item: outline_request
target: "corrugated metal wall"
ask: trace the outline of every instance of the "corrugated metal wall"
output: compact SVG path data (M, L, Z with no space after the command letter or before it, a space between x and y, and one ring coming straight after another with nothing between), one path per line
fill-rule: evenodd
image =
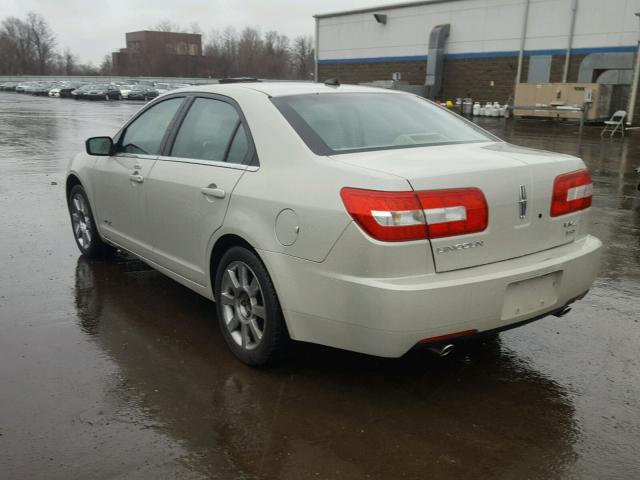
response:
M401 8L383 8L375 11L388 15L387 25L376 23L371 12L318 18L318 57L320 63L426 60L429 32L437 24L450 23L451 29L446 51L449 58L480 58L518 55L525 4L525 0L460 0ZM579 0L573 42L574 53L583 54L598 51L633 51L638 41L638 19L634 15L640 8L640 0ZM571 0L530 0L525 47L527 55L562 54L567 47L570 24Z

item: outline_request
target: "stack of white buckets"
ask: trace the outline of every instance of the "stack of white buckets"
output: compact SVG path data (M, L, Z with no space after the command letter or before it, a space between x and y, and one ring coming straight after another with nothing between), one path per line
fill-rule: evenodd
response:
M473 116L501 117L509 118L509 109L507 104L502 106L497 102L492 103L488 101L485 106L481 106L480 102L475 102L473 106L472 112Z

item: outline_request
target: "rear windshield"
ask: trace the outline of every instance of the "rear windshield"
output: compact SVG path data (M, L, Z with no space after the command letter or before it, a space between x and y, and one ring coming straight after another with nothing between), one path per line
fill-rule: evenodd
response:
M385 93L320 93L277 97L271 100L313 152L320 155L326 155L364 151L472 142L493 141L497 139L464 119L420 97L412 95Z

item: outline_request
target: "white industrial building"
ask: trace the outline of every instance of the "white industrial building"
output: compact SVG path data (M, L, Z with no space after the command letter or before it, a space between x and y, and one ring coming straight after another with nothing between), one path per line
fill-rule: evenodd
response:
M335 76L342 81L359 83L377 80L389 80L396 71L407 84L427 86L427 95L450 98L470 96L483 100L506 101L512 96L515 82L603 82L624 87L622 95L629 100L639 36L639 23L640 0L432 0L396 4L316 15L316 78L321 80Z

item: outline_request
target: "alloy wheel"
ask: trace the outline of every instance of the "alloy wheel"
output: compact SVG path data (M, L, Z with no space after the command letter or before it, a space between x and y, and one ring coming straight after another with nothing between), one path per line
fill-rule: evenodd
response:
M220 300L225 324L232 338L237 345L246 350L253 350L260 344L264 335L266 320L266 312L262 288L253 270L245 263L241 261L233 261L227 267L223 275L221 283Z
M75 193L71 199L71 218L73 230L76 239L81 248L84 250L88 249L91 243L93 237L91 220L87 203L83 195L79 193Z

